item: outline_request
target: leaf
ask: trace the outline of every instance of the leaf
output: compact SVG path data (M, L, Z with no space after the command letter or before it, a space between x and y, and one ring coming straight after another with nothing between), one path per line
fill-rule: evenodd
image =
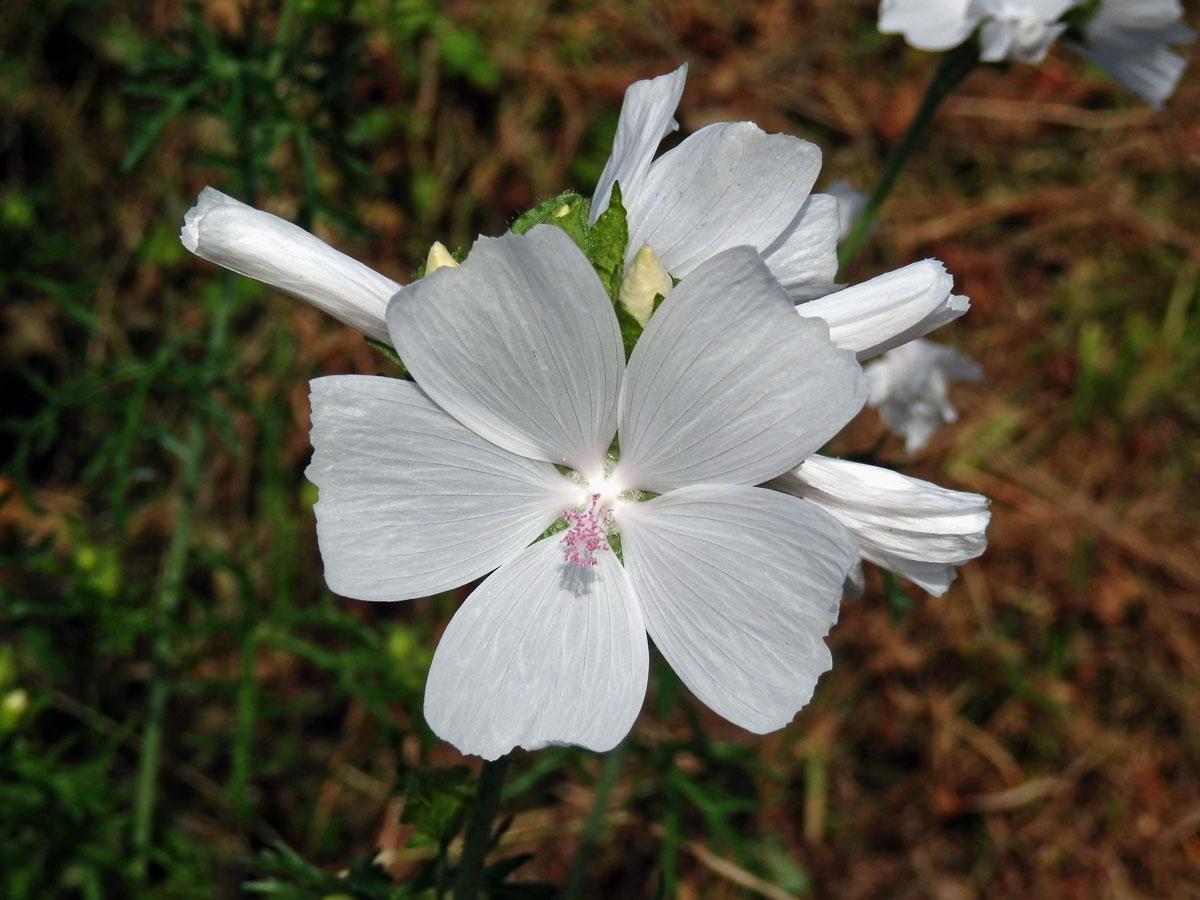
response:
M473 794L473 785L468 768L461 766L423 770L412 769L408 773L405 804L399 820L403 823L414 825L419 835L435 843L440 843L455 834L461 825Z
M560 228L568 234L580 249L587 253L589 241L587 222L590 204L586 198L573 191L566 191L550 199L538 204L518 217L510 227L510 231L517 234L524 234L538 224L548 224Z
M614 302L619 291L624 258L629 235L626 211L623 205L619 183L613 182L608 208L599 216L588 235L586 252Z

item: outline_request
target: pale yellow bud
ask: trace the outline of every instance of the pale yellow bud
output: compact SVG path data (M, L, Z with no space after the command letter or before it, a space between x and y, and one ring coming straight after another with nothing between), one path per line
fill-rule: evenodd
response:
M427 275L440 268L445 267L458 267L459 264L445 246L440 242L434 242L429 251L426 263L425 274Z
M666 297L672 287L672 280L651 247L647 243L640 248L624 275L619 294L619 301L626 309L641 325L645 326L653 311L653 302L656 295Z
M571 209L568 204L564 204L557 210L556 210L553 216L555 218L561 218L566 216L570 213Z

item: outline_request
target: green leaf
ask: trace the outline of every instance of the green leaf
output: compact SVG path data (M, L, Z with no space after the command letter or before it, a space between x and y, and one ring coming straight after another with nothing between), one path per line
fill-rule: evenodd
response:
M574 191L566 191L550 199L538 204L518 217L509 228L515 234L524 234L538 224L548 224L562 228L582 250L587 254L589 239L587 221L590 205L589 201Z
M620 289L624 258L629 235L626 211L623 205L619 183L614 182L610 195L609 205L599 217L588 234L586 252L614 302Z
M462 766L421 770L413 769L408 772L405 803L400 819L402 823L415 825L419 835L433 842L440 842L452 836L460 827L473 794L474 786L468 769Z

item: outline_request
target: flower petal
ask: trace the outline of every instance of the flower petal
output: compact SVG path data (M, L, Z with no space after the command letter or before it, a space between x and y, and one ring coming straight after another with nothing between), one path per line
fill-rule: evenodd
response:
M862 557L917 584L934 595L942 595L954 577L953 567L981 555L986 547L985 531L990 517L987 498L977 494L954 491L880 467L812 455L795 471L771 482L768 486L812 501L825 509L852 531L860 544Z
M195 205L186 215L180 238L185 247L194 254L243 275L265 283L304 300L372 338L391 343L384 318L388 302L402 286L336 250L303 229L276 216L257 210L207 186L200 194Z
M482 439L442 410L412 383L388 378L349 375L318 378L311 382L313 460L305 475L320 489L316 510L318 540L330 589L340 594L362 600L396 600L424 596L464 584L496 568L536 538L565 508L576 502L578 490L550 465L516 456Z
M610 750L630 731L642 704L647 684L648 649L642 616L623 568L610 551L599 554L596 566L582 567L564 561L560 543L552 538L535 543L484 581L454 615L435 651L425 691L425 717L433 731L462 751L493 760L518 746L533 750L552 744L576 744L598 751Z
M842 223L839 200L829 194L814 194L808 198L787 234L763 254L764 261L795 303L826 295L836 288L834 281L838 269L837 246Z
M478 239L466 261L457 268L442 268L405 289L388 309L388 322L399 354L420 385L441 407L480 435L514 453L586 470L599 466L615 432L617 398L624 359L620 333L610 300L586 257L561 229L540 225L527 234Z
M1182 23L1183 8L1176 0L1143 0L1139 2L1113 2L1104 2L1084 27L1086 47L1075 47L1102 67L1117 81L1133 92L1155 109L1160 109L1174 90L1187 64L1185 58L1169 50L1169 45L1189 42L1195 39L1195 32Z
M957 413L949 402L948 379L981 380L983 370L953 347L940 345L923 339L917 339L892 349L863 368L871 390L866 404L879 410L881 417L890 430L905 437L907 452L912 453L922 448L940 425L956 421Z
M758 734L782 727L810 700L818 677L831 667L831 657L823 639L837 619L843 583L857 557L856 543L848 531L819 507L773 491L739 486L702 485L689 487L622 509L618 517L626 566L654 643L695 696L724 718Z
M728 248L747 244L763 252L788 232L807 199L821 164L821 152L815 145L789 135L767 134L751 122L713 124L701 129L652 164L642 189L625 199L631 231L625 263L646 243L650 244L668 271L675 277L683 277L708 258Z
M796 312L803 317L819 317L827 322L833 341L841 348L855 352L860 360L869 358L922 335L964 313L969 306L967 298L950 294L954 281L939 261L930 259L911 264L820 298L796 305Z
M961 44L970 34L980 19L980 13L968 11L972 4L971 0L882 0L879 11L878 30L886 34L902 33L911 46L922 50L941 51Z
M786 295L754 250L739 246L715 256L682 281L656 311L633 350L620 399L620 460L615 478L624 484L659 492L691 483L757 484L785 471L831 438L863 405L868 387L852 355L833 346L822 322L796 316Z
M687 70L686 62L673 72L650 79L635 82L626 89L611 154L601 174L593 197L588 224L594 224L599 215L608 207L613 182L619 182L625 200L640 193L659 144L666 135L679 127L674 115L684 88Z

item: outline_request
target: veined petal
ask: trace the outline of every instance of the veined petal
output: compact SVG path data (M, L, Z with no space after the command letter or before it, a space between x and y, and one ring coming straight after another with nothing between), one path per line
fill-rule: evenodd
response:
M980 555L986 547L985 531L990 517L987 498L977 494L954 491L879 467L814 455L793 472L771 482L767 486L817 503L851 530L859 542L863 558L909 579L934 595L941 595L955 576L952 568Z
M841 348L855 352L860 360L866 359L920 336L965 312L969 305L965 297L951 295L953 280L939 261L930 259L915 263L796 306L796 312L803 317L819 317L828 324L833 341Z
M1077 48L1104 69L1116 80L1156 109L1160 109L1173 91L1186 66L1186 60L1169 49L1169 45L1195 40L1195 32L1182 23L1183 10L1177 0L1141 0L1134 2L1106 1L1084 27L1086 46Z
M624 357L618 324L609 298L586 257L563 231L551 226L537 226L527 234L478 239L462 266L442 268L405 289L388 309L388 321L397 351L420 385L445 410L482 436L512 452L586 471L599 466L616 430L616 405Z
M777 492L742 486L697 485L622 509L620 524L625 564L655 644L695 696L727 720L758 734L781 728L810 700L818 677L831 667L831 657L823 639L837 619L843 583L858 555L852 534L817 506Z
M372 338L390 344L385 317L388 302L402 286L336 250L303 229L276 216L251 207L207 186L199 195L196 205L187 212L180 238L188 251L237 273L265 283L304 300Z
M647 684L648 650L642 615L623 568L610 551L599 555L596 566L582 567L564 561L559 541L548 539L534 544L482 582L455 614L436 648L425 691L425 717L433 731L463 752L494 760L517 746L532 750L552 744L577 744L599 752L611 749L630 731L642 704Z
M749 245L760 251L768 250L790 228L807 199L821 164L821 151L813 144L788 135L768 134L750 122L714 124L701 129L652 164L642 189L625 201L630 227L626 264L643 244L650 244L666 268L675 278L683 277L711 256L734 246Z
M826 295L835 289L834 281L838 268L837 245L842 226L839 200L829 194L814 194L809 197L786 234L764 253L763 257L772 273L788 293L793 302L800 302Z
M864 404L868 387L852 354L835 348L821 320L797 317L787 296L752 247L738 247L712 257L679 283L655 313L633 349L620 399L619 426L621 454L616 477L621 483L659 492L692 483L757 484L783 472L831 438Z
M971 0L882 0L879 11L878 30L886 34L902 33L910 45L922 50L941 51L961 44L970 34L979 21L979 15L968 13L972 4Z
M389 378L347 375L319 378L311 381L313 459L305 474L320 490L315 508L318 540L329 587L341 595L364 600L399 600L428 595L469 582L515 556L577 499L578 489L548 464L514 455L479 437L437 406L413 383Z
M611 154L599 179L590 210L589 224L594 224L599 215L608 207L613 182L619 182L626 207L630 199L639 195L659 144L666 135L679 127L674 115L684 88L687 68L686 62L673 72L650 79L635 82L626 89Z

